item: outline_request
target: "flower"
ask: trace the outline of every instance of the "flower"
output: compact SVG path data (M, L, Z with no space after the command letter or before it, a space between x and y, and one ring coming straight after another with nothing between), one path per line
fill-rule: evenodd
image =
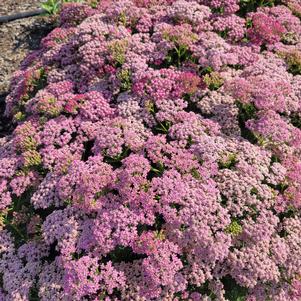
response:
M38 298L44 301L93 300L118 301L147 300L224 300L234 298L241 300L300 301L301 243L301 107L300 46L301 20L292 14L298 12L298 4L291 0L269 7L233 0L108 0L90 5L70 2L62 7L57 28L42 40L40 49L30 54L12 78L10 93L6 100L6 116L12 118L12 132L0 141L0 300L32 300Z

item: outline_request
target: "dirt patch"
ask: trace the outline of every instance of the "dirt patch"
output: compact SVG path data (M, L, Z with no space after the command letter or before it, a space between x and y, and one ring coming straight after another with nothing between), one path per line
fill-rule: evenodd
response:
M0 24L0 135L1 137L6 130L7 126L7 120L5 120L3 116L4 106L4 100L9 90L9 84L12 74L18 69L20 64L29 52L39 48L40 40L52 30L53 24L50 18L38 16L24 19L16 20L8 23ZM37 0L2 0L0 7L0 16L37 9L39 6L41 1Z
M28 52L38 48L40 43L41 38L45 36L52 28L51 23L48 18L38 16L14 21L8 23L0 24L0 94L7 92L10 79L13 72L18 69L20 62L24 59ZM40 1L36 0L4 0L0 7L0 15L11 14L35 9L39 8Z

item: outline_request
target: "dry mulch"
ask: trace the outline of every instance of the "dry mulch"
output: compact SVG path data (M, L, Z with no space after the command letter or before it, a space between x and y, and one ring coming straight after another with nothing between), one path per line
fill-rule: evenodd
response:
M53 27L50 18L37 16L29 18L17 20L8 23L0 24L0 137L5 135L5 133L8 129L8 121L3 116L5 98L9 91L9 84L12 74L18 69L21 62L29 52L38 48L41 40ZM0 7L0 16L22 12L39 8L41 0L2 0Z

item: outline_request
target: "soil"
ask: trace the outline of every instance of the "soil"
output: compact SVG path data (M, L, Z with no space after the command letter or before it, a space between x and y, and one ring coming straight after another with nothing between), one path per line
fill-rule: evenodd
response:
M18 68L20 64L29 52L39 48L40 40L52 30L53 26L51 19L47 17L36 16L24 19L16 20L8 23L0 24L0 137L4 135L8 130L9 122L3 116L5 98L9 91L9 83L12 75ZM39 8L41 1L39 0L1 0L0 11L0 16L12 14L32 10Z

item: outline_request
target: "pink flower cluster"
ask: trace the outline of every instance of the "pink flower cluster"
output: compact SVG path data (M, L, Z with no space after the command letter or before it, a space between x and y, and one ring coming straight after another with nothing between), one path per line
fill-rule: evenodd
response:
M59 17L60 26L43 39L40 49L29 55L12 79L10 93L6 100L6 115L11 118L15 129L0 141L0 301L70 301L162 301L301 301L301 33L300 6L296 0L286 0L284 5L257 7L258 1L214 0L106 0L93 7L82 4L65 4Z

